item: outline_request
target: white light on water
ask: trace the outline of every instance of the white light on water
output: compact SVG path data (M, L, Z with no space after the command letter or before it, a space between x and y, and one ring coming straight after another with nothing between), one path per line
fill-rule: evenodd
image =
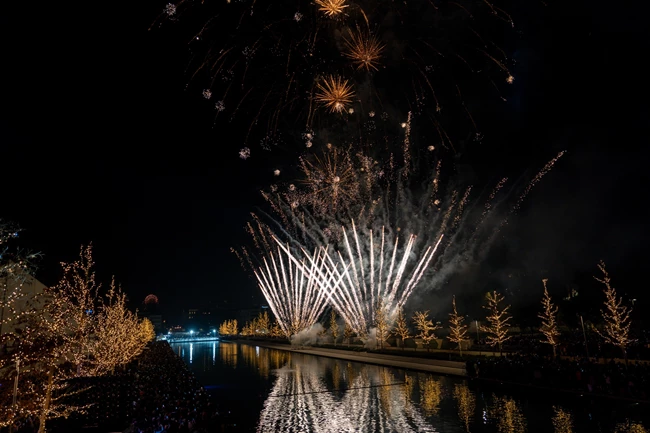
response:
M190 343L189 360L190 364L192 363L193 359L193 343Z

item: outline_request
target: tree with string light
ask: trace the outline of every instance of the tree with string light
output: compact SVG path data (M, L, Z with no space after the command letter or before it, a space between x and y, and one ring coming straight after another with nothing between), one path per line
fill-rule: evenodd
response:
M265 312L260 313L258 317L257 316L256 327L256 332L260 334L268 334L270 327L270 321L269 316L267 311L263 311Z
M434 331L441 327L433 324L432 320L428 316L430 311L416 311L413 316L413 320L415 324L416 328L419 332L415 337L422 339L423 345L427 347L428 352L430 348L430 342L436 338Z
M390 334L391 327L386 316L386 309L381 298L377 303L375 318L376 336L377 342L380 349L383 348L384 344L388 338Z
M117 366L126 364L139 355L143 351L147 344L155 338L154 325L147 319L139 320L136 314L126 308L126 296L118 285L112 280L106 299L100 304L95 320L95 328L90 353L92 357L91 375L102 375L113 372Z
M547 283L548 279L543 279L544 293L541 303L543 310L538 316L542 321L542 324L540 330L546 338L540 342L552 345L553 351L553 357L556 358L556 346L558 346L560 333L557 324L557 319L558 307L553 304L547 289Z
M279 338L284 336L284 332L281 327L279 323L276 321L274 321L269 332L270 337Z
M401 344L403 351L405 347L405 343L406 339L410 338L410 332L408 326L407 321L403 313L403 309L401 307L398 312L398 315L393 333L397 337L401 338Z
M351 344L351 340L354 335L354 332L352 328L348 323L347 320L344 324L343 335L344 340L346 341L349 346Z
M339 326L337 321L337 317L335 312L332 308L330 316L330 331L332 335L333 339L334 345L336 345L338 336L339 336Z
M458 314L455 299L455 295L452 298L452 304L453 310L450 314L449 325L450 323L450 333L448 337L449 341L457 344L459 352L462 357L462 342L467 339L467 332L468 326L463 324L464 319L465 320L464 316Z
M611 284L611 279L605 267L605 263L602 261L597 265L603 275L603 278L593 277L605 286L603 290L606 298L604 302L605 309L601 311L604 322L604 330L602 331L595 329L598 334L608 343L620 348L627 364L627 346L636 340L630 338L631 317L630 316L632 309L623 305L623 298L617 296L617 292Z
M502 345L512 337L507 334L510 326L508 322L512 318L507 313L510 307L509 305L502 308L500 304L506 298L496 291L486 293L486 298L487 304L482 307L489 311L486 318L488 322L488 326L481 326L481 330L487 333L487 341L490 346L498 346L500 354L502 354Z

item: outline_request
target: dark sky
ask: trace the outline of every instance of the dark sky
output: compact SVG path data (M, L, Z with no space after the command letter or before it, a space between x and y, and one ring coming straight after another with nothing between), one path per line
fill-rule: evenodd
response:
M123 4L90 2L79 8L71 3L11 2L2 9L3 51L2 116L0 120L0 163L4 186L0 217L18 222L25 229L20 245L45 253L39 276L47 285L57 280L57 262L75 258L80 244L93 241L100 273L106 280L114 273L133 301L142 299L149 293L156 293L164 306L187 307L226 297L238 306L261 301L257 289L228 250L245 239L242 228L248 215L260 202L257 191L270 182L269 161L239 160L228 128L212 128L212 113L198 97L184 93L184 66L188 58L185 43L169 31L147 31L165 2L146 1ZM650 44L642 10L599 1L551 2L542 14L524 10L513 11L520 32L512 43L516 80L509 100L493 119L483 119L484 140L468 149L459 161L483 177L533 172L562 149L569 153L533 192L512 229L509 247L498 253L512 260L512 268L537 276L543 273L561 286L595 272L597 259L607 260L620 287L635 296L643 288L635 283L647 261L647 127L649 120L646 58Z

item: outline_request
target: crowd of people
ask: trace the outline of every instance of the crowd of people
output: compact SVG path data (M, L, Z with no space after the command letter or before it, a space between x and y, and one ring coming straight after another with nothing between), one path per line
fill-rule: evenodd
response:
M647 400L650 395L650 366L646 363L638 363L634 362L626 363L620 361L598 362L593 358L577 358L559 357L555 358L536 355L511 354L506 356L496 357L488 357L468 361L466 366L469 377L496 380L504 382L538 386L587 393L643 400Z

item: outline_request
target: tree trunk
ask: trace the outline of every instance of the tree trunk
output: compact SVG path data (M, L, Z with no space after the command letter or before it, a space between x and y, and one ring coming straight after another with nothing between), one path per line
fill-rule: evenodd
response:
M557 356L556 355L556 346L554 345L552 346L553 350L553 359L555 360Z
M45 427L48 413L50 408L52 392L53 384L53 373L54 367L53 365L49 367L48 374L48 382L46 392L46 397L40 416L40 420L38 433L45 433Z
M460 357L462 358L462 342L459 342L458 345Z

